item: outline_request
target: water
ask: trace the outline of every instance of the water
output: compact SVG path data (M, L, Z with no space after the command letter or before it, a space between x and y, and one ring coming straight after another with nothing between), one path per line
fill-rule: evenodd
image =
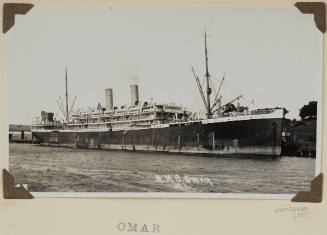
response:
M146 153L77 149L21 144L10 144L9 170L14 175L15 183L28 184L29 191L34 192L201 192L232 193L254 193L285 194L296 193L300 191L307 191L310 187L310 183L314 176L315 159L308 158L284 157L278 159L234 158L217 158L186 155L155 153Z

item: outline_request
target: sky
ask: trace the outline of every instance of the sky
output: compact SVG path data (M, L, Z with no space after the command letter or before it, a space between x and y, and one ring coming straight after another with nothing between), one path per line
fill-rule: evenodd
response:
M253 109L268 107L284 107L290 111L287 118L298 118L299 109L310 101L320 99L322 79L322 33L316 28L311 14L303 14L294 7L142 7L70 6L35 6L25 15L15 15L15 25L5 34L5 70L8 123L17 124L28 124L43 110L57 114L59 109L56 101L61 97L64 101L65 85L65 65L68 70L68 88L71 102L76 97L75 109L94 107L99 103L105 106L105 88L113 88L114 106L130 104L130 84L138 83L141 102L152 100L159 103L174 103L185 106L193 112L204 108L191 69L193 67L200 80L204 81L205 74L204 41L203 35L205 30L210 34L207 41L208 45L209 69L213 90L217 89L220 81L226 72L225 81L220 93L225 103L240 95L244 96L240 103Z

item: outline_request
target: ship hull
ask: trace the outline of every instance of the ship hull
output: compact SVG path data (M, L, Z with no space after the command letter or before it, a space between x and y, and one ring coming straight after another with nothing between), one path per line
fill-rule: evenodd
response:
M61 146L79 148L114 150L147 151L151 151L193 154L203 154L215 156L281 156L281 146L283 118L270 118L268 119L257 119L207 123L199 122L191 122L187 124L177 124L167 127L119 130L48 130L32 131L34 137L38 139L42 145Z

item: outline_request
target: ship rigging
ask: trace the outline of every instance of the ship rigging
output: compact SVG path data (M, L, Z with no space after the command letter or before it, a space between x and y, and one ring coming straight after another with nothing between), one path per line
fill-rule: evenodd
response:
M67 70L67 66L65 66L65 109L63 103L63 102L60 96L58 101L57 99L56 101L59 107L59 111L60 110L65 119L66 123L69 123L69 120L73 110L77 98L76 95L74 99L71 103L71 107L69 109L69 102L68 85L68 79ZM57 113L56 116L58 115L58 111Z
M210 75L208 67L208 54L207 43L207 39L208 35L205 30L204 36L205 54L205 65L206 73L205 71L206 85L206 99L205 97L202 86L200 82L199 78L196 74L193 67L191 69L197 84L198 88L206 113L206 118L208 119L212 118L214 113L215 115L219 117L222 109L226 110L236 101L243 97L243 95L240 95L231 101L228 102L222 106L222 104L221 106L222 96L220 96L220 91L224 82L226 74L226 72L224 75L219 85L219 87L215 95L212 106L211 103L210 96L212 92L212 88L210 86Z

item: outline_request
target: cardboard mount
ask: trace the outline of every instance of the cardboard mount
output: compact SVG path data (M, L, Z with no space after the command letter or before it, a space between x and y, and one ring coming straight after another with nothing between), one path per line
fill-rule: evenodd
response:
M317 28L323 33L327 32L326 31L326 7L324 2L298 2L294 4L302 13L307 14L314 14L314 20Z
M322 33L326 33L326 8L324 2L298 2L294 4L302 13L307 14L314 14L314 19L316 26ZM3 3L3 33L5 33L14 25L15 21L15 14L25 14L35 5L26 3ZM30 199L34 197L23 187L14 187L14 177L5 169L3 169L3 195L5 199ZM311 188L309 192L300 192L290 201L295 202L312 202L316 203L322 201L322 190L323 176L321 172L311 183Z
M5 169L3 169L3 191L3 195L4 199L31 199L34 197L23 187L15 187L14 182L14 177Z
M3 33L5 33L14 25L15 21L15 14L25 14L34 6L33 4L21 3L4 3L3 6Z

